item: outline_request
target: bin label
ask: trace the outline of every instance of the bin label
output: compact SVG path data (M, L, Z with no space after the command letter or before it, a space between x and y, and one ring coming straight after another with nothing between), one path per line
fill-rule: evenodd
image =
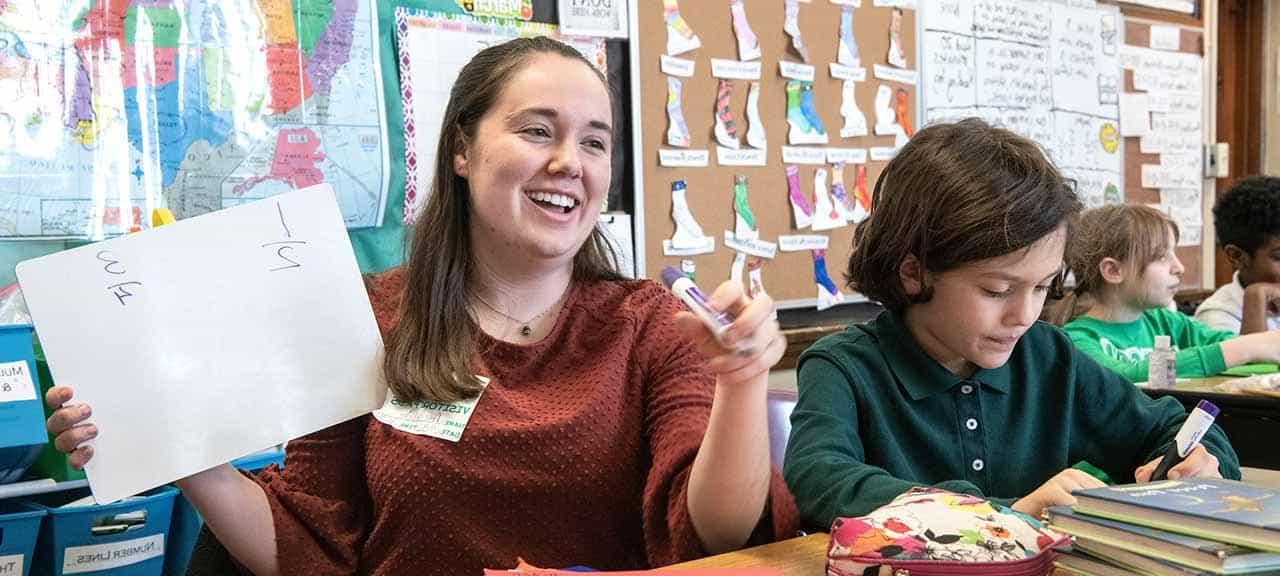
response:
M63 574L73 574L106 570L134 564L158 557L163 557L165 546L163 533L145 537L104 544L80 546L70 546L65 549L63 564Z
M33 380L27 361L0 363L0 403L31 400L37 399Z
M0 576L23 576L24 572L24 555L19 554L15 555L0 556Z

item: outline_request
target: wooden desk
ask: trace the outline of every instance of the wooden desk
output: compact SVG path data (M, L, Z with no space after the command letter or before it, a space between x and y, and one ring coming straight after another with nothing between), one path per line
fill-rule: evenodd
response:
M771 567L779 569L787 576L825 576L827 546L829 538L827 533L816 533L809 535L669 566L663 569L717 568Z
M1144 392L1154 398L1169 396L1178 400L1189 412L1201 399L1208 400L1218 406L1221 410L1216 422L1227 434L1239 456L1241 465L1260 468L1280 469L1280 452L1274 449L1274 439L1280 436L1280 398L1250 394L1222 392L1216 389L1216 385L1234 378L1227 376L1215 376L1207 378L1179 380L1174 389L1155 389L1143 388Z

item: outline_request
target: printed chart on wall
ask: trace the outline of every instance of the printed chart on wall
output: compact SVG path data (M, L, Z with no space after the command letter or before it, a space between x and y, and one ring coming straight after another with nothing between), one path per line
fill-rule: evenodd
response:
M388 187L389 167L380 77L377 22L374 0L206 1L11 0L0 3L0 237L101 237L148 227L151 208L168 208L181 219L321 183L332 184L349 229L380 226Z
M576 48L602 71L607 71L605 40L597 38L560 36L556 25L501 18L400 8L396 12L397 34L406 156L405 223L411 223L429 192L440 128L452 86L461 68L481 49L520 37L552 36Z
M922 92L925 123L977 116L1038 141L1066 176L1075 180L1082 201L1088 206L1122 202L1123 154L1119 125L1120 64L1118 55L1124 29L1118 9L1106 7L1074 7L1059 3L1018 0L938 0L922 3Z

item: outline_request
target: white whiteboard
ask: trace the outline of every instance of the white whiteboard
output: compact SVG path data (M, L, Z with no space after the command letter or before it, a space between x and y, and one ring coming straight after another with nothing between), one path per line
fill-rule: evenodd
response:
M326 184L20 263L16 273L56 383L74 387L76 400L90 404L101 435L93 441L95 455L86 468L91 489L98 502L111 502L372 411L381 405L386 389L381 377L382 342L333 191Z
M931 0L921 4L921 97L923 124L975 116L1007 128L1040 143L1065 176L1076 180L1078 193L1087 207L1123 200L1123 141L1119 133L1119 97L1122 75L1118 52L1123 42L1123 21L1117 8L1070 6L1060 2L1017 0Z

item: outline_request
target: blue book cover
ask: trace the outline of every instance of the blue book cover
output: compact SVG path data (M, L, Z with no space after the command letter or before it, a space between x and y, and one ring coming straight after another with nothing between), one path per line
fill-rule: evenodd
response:
M1280 552L1280 498L1278 490L1224 479L1191 478L1187 479L1105 487L1073 492L1078 502L1073 506L1076 512L1118 520L1274 552Z

